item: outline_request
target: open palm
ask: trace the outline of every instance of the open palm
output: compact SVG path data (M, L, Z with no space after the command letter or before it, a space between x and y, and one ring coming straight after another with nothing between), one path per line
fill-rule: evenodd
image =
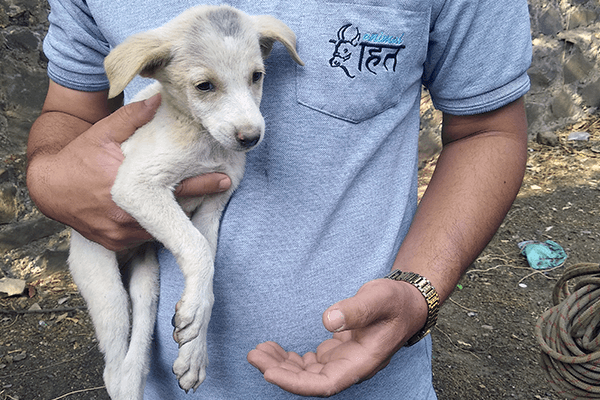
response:
M323 315L323 323L328 330L335 331L332 338L324 341L317 347L316 352L309 352L301 356L294 352L287 352L275 342L267 342L260 344L248 354L248 361L262 372L266 380L289 392L305 396L316 396L325 397L333 395L355 384L370 378L387 365L390 359L409 337L424 325L427 311L422 295L411 286L404 283L380 279L366 283L354 297L342 301L329 308Z

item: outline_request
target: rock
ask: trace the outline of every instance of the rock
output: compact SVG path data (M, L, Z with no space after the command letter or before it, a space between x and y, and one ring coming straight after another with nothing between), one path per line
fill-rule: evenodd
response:
M419 167L421 168L425 162L441 152L442 147L438 140L436 140L436 133L429 130L422 130L419 139Z
M32 27L39 24L46 25L47 23L48 8L46 2L35 0L22 0L16 1L8 1L8 3L0 2L0 27L13 26L27 26Z
M568 18L567 29L572 30L581 27L585 27L589 25L597 19L599 15L595 11L586 9L576 9L569 14Z
M5 168L0 168L0 184L9 182L14 179L14 177L10 170Z
M536 91L545 90L557 76L558 72L550 67L550 66L546 64L544 65L535 65L531 67L528 71L532 87L531 91Z
M560 91L559 93L555 95L551 101L551 111L554 117L559 118L564 118L569 117L572 113L574 108L573 104L573 100L569 94L564 91Z
M532 101L528 101L525 105L528 125L531 126L537 121L541 120L547 108L544 104L536 103Z
M25 290L26 286L26 281L19 279L6 278L2 278L0 281L0 293L4 293L8 296L13 296L22 294Z
M25 359L26 359L27 355L26 351L22 351L22 352L13 356L13 361L16 362L21 361Z
M0 94L5 96L5 102L0 100L0 110L4 107L4 116L10 129L3 139L6 143L0 149L0 156L15 153L21 153L25 151L28 134L32 124L38 115L45 98L48 79L44 71L31 71L23 67L8 65L0 63L0 87L5 93Z
M6 184L4 185L0 185L0 224L5 224L10 223L15 221L17 217L17 198L16 200L17 189L14 185L10 184Z
M592 44L593 38L593 29L592 31L584 29L578 29L574 30L568 30L561 32L557 35L558 38L567 43L567 47L563 47L563 50L571 51L571 45L576 45L580 52L584 52L589 49Z
M539 28L541 33L545 35L554 35L563 30L563 25L561 16L560 12L556 8L549 7L539 16Z
M0 8L0 28L5 28L9 23L9 19L5 9ZM0 2L0 7L2 7L2 5Z
M0 231L0 251L4 251L24 246L29 243L52 235L65 229L64 225L44 217L30 220L14 225L10 225L5 229Z
M4 33L5 37L6 45L10 50L14 50L29 51L37 50L40 44L40 39L29 29L21 27L8 28Z
M542 131L538 133L537 138L537 142L540 144L554 147L558 145L559 143L559 139L556 133L547 131Z
M585 104L590 107L600 107L600 79L597 79L580 89L579 93Z
M37 260L36 264L48 272L53 272L68 270L67 261L69 253L65 250L51 250L47 249Z
M567 84L582 80L588 75L593 68L594 64L587 60L581 51L575 46L574 54L564 63L563 67L564 67L563 71L564 83Z

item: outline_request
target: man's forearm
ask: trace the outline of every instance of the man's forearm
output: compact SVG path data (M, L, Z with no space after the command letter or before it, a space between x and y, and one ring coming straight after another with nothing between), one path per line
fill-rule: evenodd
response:
M38 154L56 154L75 138L88 129L96 122L108 115L122 105L122 96L111 100L107 100L107 91L93 92L81 92L65 88L50 80L48 92L41 114L32 126L29 136L27 154L30 163Z
M510 112L514 114L505 125L506 129L475 132L445 145L437 163L436 169L393 267L418 273L428 278L437 290L442 301L449 296L464 271L477 257L494 235L509 209L521 185L527 156L527 142L526 125L519 104L515 104Z
M56 154L66 146L70 142L93 125L88 122L71 115L60 112L45 112L40 115L33 125L30 131L27 150L27 156L30 164L38 155L49 155Z

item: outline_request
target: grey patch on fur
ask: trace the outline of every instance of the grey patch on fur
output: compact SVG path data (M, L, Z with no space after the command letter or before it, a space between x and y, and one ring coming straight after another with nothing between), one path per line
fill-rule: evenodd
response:
M227 9L218 9L208 13L207 16L211 23L217 31L221 32L225 36L236 36L240 35L241 28L239 15L233 10Z

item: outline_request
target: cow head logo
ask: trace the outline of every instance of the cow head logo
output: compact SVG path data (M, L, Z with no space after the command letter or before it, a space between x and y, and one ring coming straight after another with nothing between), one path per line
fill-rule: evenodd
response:
M329 62L330 66L335 68L338 67L342 69L348 77L352 78L356 77L350 73L348 68L349 62L357 51L361 36L360 31L356 28L351 29L352 24L347 24L340 28L337 33L337 40L332 39L328 42L335 44L333 55Z

